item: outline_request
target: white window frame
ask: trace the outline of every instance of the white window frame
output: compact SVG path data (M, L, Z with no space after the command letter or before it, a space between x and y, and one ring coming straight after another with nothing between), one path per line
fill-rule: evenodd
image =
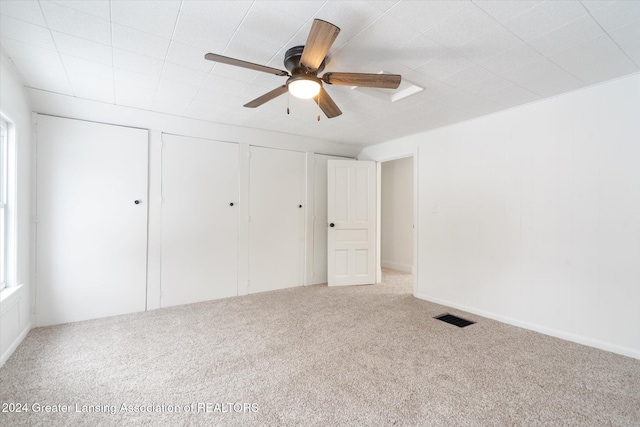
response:
M8 159L9 133L10 127L8 122L2 117L0 117L0 290L4 289L7 285L8 279L8 248L9 228L8 224L9 220L8 209L8 168L9 164Z

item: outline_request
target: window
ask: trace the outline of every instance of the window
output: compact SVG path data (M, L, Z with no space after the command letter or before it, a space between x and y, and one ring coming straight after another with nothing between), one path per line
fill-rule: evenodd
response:
M7 238L8 234L7 219L7 200L8 160L8 124L4 119L0 119L0 291L7 286Z

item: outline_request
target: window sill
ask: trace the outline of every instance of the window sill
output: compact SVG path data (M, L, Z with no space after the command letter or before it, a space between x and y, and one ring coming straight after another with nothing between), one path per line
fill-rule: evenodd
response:
M0 313L4 312L4 310L9 308L13 306L13 302L17 301L20 294L19 290L24 286L21 283L20 285L7 287L0 291Z

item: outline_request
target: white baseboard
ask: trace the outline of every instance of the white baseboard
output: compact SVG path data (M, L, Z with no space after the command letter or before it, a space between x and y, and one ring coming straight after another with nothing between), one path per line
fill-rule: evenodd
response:
M385 260L381 260L381 267L409 273L413 273L413 266L411 265L407 265Z
M31 329L31 323L29 323L20 334L8 348L0 358L0 367L2 367L9 358L22 342L28 333Z
M574 334L551 328L545 327L535 324L518 320L513 318L458 304L419 293L415 293L414 296L427 301L457 309L515 326L541 333L547 335L584 345L619 354L637 359L640 359L640 350L621 346L609 343L583 336Z

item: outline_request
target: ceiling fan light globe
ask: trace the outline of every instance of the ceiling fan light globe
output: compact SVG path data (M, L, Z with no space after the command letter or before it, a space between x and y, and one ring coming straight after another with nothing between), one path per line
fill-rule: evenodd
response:
M315 97L319 92L321 87L320 83L314 80L306 79L297 79L299 80L294 80L288 83L288 89L290 93L294 96L298 98L305 99L309 99Z

